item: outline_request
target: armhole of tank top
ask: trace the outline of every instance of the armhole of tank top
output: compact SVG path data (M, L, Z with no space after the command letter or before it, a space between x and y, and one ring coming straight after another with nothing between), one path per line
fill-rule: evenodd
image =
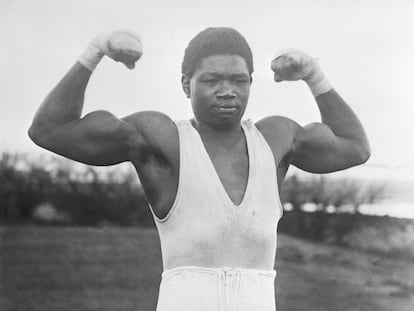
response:
M273 169L272 169L274 176L275 185L275 189L274 193L276 198L276 203L278 204L280 213L280 217L279 217L278 221L283 217L284 213L283 206L280 197L279 188L278 190L278 185L277 168L275 163L274 158L273 152L270 147L262 133L258 130L255 124L249 119L247 122L250 122L255 131L257 132L260 138L263 142L267 150L269 155L271 156L271 160L270 162Z
M169 219L176 208L178 204L181 197L182 187L182 169L183 157L183 153L182 151L183 149L181 145L182 143L182 137L181 130L179 124L180 121L175 121L174 119L174 124L176 125L178 134L179 142L179 171L178 184L176 194L172 205L171 208L165 217L161 218L160 218L155 214L151 205L149 204L150 209L155 221L159 223L165 223Z

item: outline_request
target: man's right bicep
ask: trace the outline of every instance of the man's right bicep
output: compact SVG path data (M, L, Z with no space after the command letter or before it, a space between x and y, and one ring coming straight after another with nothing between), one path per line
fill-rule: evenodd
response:
M44 148L71 159L84 163L94 165L110 165L124 162L129 160L129 145L136 143L138 145L142 143L142 137L132 125L118 118L106 111L96 111L88 114L81 118L53 127L43 127L40 125L33 126L29 131L29 135L35 143ZM131 140L136 140L132 144Z

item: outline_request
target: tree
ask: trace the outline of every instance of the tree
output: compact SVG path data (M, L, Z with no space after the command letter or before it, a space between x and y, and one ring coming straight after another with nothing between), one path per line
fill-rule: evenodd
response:
M96 225L104 222L122 225L153 225L152 216L149 210L145 196L136 176L131 170L125 171L120 171L115 168L106 168L102 170L87 165L77 166L71 161L57 157L49 157L32 161L20 154L3 153L0 157L0 193L1 223L19 223L30 222L36 208L40 205L45 203L62 213L69 216L73 223L79 225Z
M346 210L344 207L351 207L350 213L359 213L361 205L377 203L386 197L387 193L387 186L385 182L377 182L340 178L330 178L323 175L316 175L311 178L301 179L296 175L293 175L286 179L281 196L284 203L290 203L293 209L301 209L305 203L314 203L317 211L327 212L329 208L333 208L335 212L342 212Z
M329 178L324 175L314 176L312 178L300 179L296 174L286 179L286 187L283 188L282 197L284 203L290 203L292 206L292 211L287 213L280 223L279 227L281 231L289 234L316 240L328 240L336 242L342 242L344 236L356 226L360 207L364 204L370 204L378 202L385 197L387 188L385 183L361 181L362 180ZM304 213L303 208L305 203L313 203L315 208L314 213ZM341 213L341 216L335 216L330 213Z

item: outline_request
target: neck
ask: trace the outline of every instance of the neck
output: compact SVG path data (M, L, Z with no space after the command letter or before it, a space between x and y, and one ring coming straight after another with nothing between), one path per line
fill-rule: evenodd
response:
M231 144L233 142L238 141L242 136L243 138L243 133L242 128L240 122L231 126L225 127L215 127L201 121L195 120L197 119L192 119L191 122L193 126L203 137L208 138L212 138L214 141L222 143L226 142Z

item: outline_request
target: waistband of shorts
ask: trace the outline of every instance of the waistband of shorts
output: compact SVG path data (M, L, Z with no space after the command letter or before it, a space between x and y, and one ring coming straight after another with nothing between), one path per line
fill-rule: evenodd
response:
M192 266L181 266L170 269L167 269L162 272L161 277L181 272L190 272L203 273L213 275L219 275L225 272L229 274L234 274L239 273L243 275L258 276L273 278L277 277L276 276L276 270L266 270L250 269L242 268L224 267L212 268L208 267Z

